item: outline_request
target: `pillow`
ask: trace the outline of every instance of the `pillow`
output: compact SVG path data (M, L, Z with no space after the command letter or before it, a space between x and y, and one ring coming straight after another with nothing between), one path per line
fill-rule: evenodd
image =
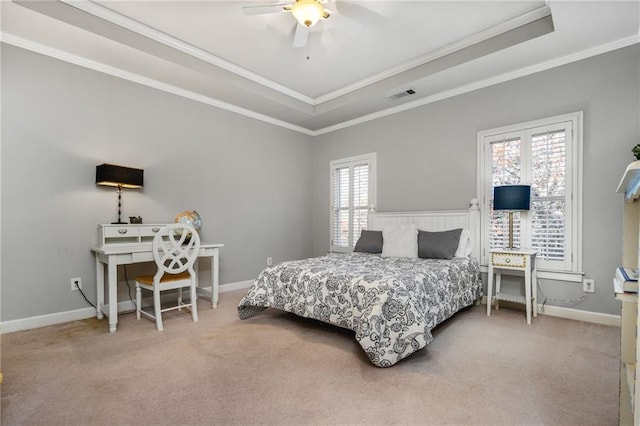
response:
M469 257L472 251L471 241L470 239L471 235L469 230L463 228L460 238L459 244L454 257Z
M418 258L418 247L417 240L418 230L416 225L401 225L398 226L387 228L383 230L383 240L384 242L381 257L393 257Z
M433 232L418 230L418 256L421 258L444 259L451 259L456 252L460 241L460 236L462 232L462 228L461 228L438 232Z
M353 252L363 252L367 253L378 254L382 252L383 246L383 236L382 231L361 230L361 235L354 248Z

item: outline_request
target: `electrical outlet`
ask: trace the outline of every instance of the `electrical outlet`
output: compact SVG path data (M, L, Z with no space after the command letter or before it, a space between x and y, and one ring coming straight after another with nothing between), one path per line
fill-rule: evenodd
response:
M75 278L71 278L70 282L71 284L71 289L72 291L76 291L80 289L82 289L82 279L79 277Z
M593 279L584 279L583 282L583 291L585 292L594 293L595 291L595 280Z
M272 257L267 257L267 266L271 266L273 261Z

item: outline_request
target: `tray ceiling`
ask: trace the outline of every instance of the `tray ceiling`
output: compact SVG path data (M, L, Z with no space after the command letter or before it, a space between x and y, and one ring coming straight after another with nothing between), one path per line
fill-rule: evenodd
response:
M496 1L361 1L331 0L324 3L333 15L310 29L307 46L296 48L292 45L296 22L289 12L255 15L244 14L241 7L278 3L265 1L95 1L46 0L2 2L2 41L115 75L308 134L320 134L433 101L638 42L640 8L638 2Z

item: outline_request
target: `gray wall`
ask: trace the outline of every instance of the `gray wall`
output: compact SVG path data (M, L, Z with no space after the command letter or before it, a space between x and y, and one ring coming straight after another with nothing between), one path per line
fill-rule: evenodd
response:
M146 223L171 221L176 212L196 208L204 219L203 241L225 243L221 253L221 284L255 279L269 255L277 261L323 254L328 248L329 160L371 152L378 152L378 211L461 209L476 195L476 132L486 129L580 110L584 111L584 269L587 276L596 280L596 292L574 308L617 315L619 307L612 297L611 276L621 257L621 195L614 193L623 170L633 158L629 149L640 141L639 73L640 53L637 45L315 138L309 137L3 44L2 49L2 144L1 148L2 258L1 321L7 321L88 307L77 291L71 293L69 279L81 275L88 297L95 301L95 268L88 247L96 242L96 225L116 219L116 196L113 190L94 186L95 165L105 162L145 168L145 189L124 191L124 216L141 215ZM544 295L555 298L576 298L583 295L580 284L542 281ZM120 300L127 299L121 267ZM128 267L129 278L147 267Z
M81 276L88 297L95 301L95 267L89 247L97 241L97 224L114 222L117 214L116 190L95 186L95 166L104 162L143 168L145 172L145 187L141 190L125 190L123 196L124 217L141 215L145 223L169 223L179 211L196 209L203 218L202 241L225 243L220 255L220 283L224 284L254 279L265 264L268 255L275 261L311 256L311 141L310 137L106 75L9 46L2 45L2 271L1 320L6 321L88 307L79 293L70 291L70 278ZM146 267L127 267L129 279ZM121 281L119 299L126 300L127 286Z
M313 253L320 256L329 248L329 184L328 165L331 160L371 152L377 152L378 211L398 211L456 209L466 208L470 199L476 197L477 131L577 111L584 111L583 269L587 277L596 279L596 292L580 303L560 305L595 312L619 314L619 304L612 297L612 279L614 268L620 264L622 233L622 196L615 192L624 169L634 158L630 151L635 144L640 143L639 104L640 49L637 45L438 102L405 112L318 137L313 144ZM575 299L583 295L581 284L540 280L545 297L559 299Z

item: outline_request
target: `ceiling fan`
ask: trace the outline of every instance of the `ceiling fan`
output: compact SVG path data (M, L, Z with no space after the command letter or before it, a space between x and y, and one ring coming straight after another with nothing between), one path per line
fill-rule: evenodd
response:
M309 34L309 29L316 24L319 20L329 18L334 12L324 7L325 0L296 0L292 3L281 3L268 5L248 6L242 7L243 12L248 15L286 12L290 12L296 19L297 23L293 41L293 47L302 47L306 46Z

